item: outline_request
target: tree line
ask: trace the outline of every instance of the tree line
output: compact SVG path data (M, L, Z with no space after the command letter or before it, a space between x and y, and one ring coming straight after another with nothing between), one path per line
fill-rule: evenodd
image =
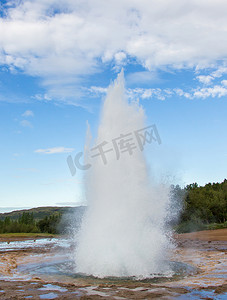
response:
M168 209L172 212L169 214L175 217L170 221L170 225L178 232L187 232L206 229L211 229L227 227L227 181L226 179L221 183L209 183L204 186L200 186L196 183L190 184L183 188L178 185L171 187L171 207ZM0 233L42 233L59 234L67 232L70 227L74 230L79 228L85 209L84 207L80 207L75 211L72 210L75 208L70 208L71 213L63 213L56 211L54 213L47 215L41 219L34 218L33 212L24 212L18 216L13 215L13 217L7 216L3 219L0 219Z
M54 234L61 233L60 223L62 215L59 213L44 217L43 219L36 221L33 214L34 213L24 212L19 216L19 218L15 220L8 216L3 220L0 220L0 233L47 233Z
M190 184L183 188L178 185L172 187L172 193L174 200L181 208L181 212L179 215L178 223L176 226L177 232L188 232L198 230L209 229L213 229L218 228L227 227L227 179L220 183L209 183L204 186L200 186L196 183Z

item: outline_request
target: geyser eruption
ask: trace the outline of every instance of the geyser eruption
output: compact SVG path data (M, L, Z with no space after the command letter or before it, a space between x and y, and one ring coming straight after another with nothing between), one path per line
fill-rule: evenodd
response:
M154 274L165 274L169 272L169 267L166 261L168 250L171 246L170 235L166 227L167 209L169 199L168 195L169 191L164 185L154 183L149 175L144 153L134 146L131 153L122 150L116 159L116 151L110 151L111 143L105 145L107 163L104 166L101 156L92 159L92 166L86 179L85 186L88 205L88 210L81 226L75 258L77 272L102 278L108 276L125 277L134 276L138 278L154 277ZM123 70L114 83L109 88L103 107L96 145L113 140L117 138L122 134L130 134L125 137L126 143L136 143L132 140L133 132L145 127L145 115L143 110L137 102L129 103L125 94ZM119 138L116 143L120 147Z

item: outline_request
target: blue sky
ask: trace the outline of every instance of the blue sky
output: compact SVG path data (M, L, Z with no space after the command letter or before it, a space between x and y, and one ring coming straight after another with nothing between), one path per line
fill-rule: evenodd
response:
M108 85L115 79L119 71L124 68L127 93L129 100L138 100L145 110L147 118L147 125L156 124L162 140L162 145L147 145L146 155L151 168L158 177L167 178L171 182L183 185L194 182L202 185L209 182L220 182L226 178L227 156L226 130L227 126L227 68L226 1L185 1L179 0L147 1L115 1L43 0L35 1L25 0L23 1L2 1L0 25L0 114L1 162L0 177L1 181L0 200L0 207L32 207L48 205L79 204L83 202L83 171L78 171L75 176L71 176L66 160L68 155L83 151L86 132L86 121L90 123L92 134L95 137L98 126L100 111Z

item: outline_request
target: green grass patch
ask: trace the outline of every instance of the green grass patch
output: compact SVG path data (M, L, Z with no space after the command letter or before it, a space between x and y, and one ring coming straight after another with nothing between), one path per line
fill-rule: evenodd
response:
M188 222L183 222L174 227L174 230L178 233L187 233L199 231L209 230L213 230L227 228L227 222L221 223L217 223L203 224L202 222L198 222L186 221Z
M222 223L218 224L220 223L213 223L206 225L206 230L211 230L220 229L227 228L227 222Z

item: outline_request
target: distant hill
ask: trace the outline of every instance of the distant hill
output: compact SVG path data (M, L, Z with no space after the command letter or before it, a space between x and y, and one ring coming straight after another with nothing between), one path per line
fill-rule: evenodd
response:
M29 213L33 213L34 218L37 222L38 221L45 218L45 217L49 217L51 215L56 214L69 215L73 218L73 215L79 215L84 214L86 208L85 206L71 207L59 207L52 206L48 206L44 207L40 207L28 209L18 210L10 212L4 213L0 213L0 220L4 220L6 216L11 218L11 220L15 220L19 218L24 212Z

